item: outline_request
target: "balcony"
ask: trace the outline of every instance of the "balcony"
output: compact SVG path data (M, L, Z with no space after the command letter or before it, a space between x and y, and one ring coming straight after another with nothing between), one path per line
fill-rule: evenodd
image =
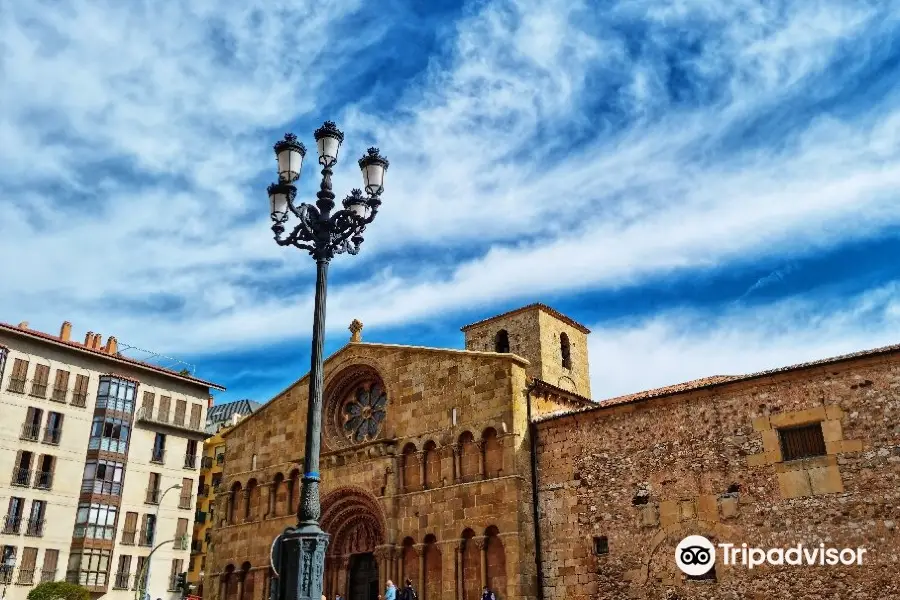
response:
M124 545L135 545L135 539L137 534L137 530L123 530L121 543Z
M178 575L171 575L169 579L168 590L171 592L178 591Z
M165 448L156 448L154 447L151 452L150 462L161 464L165 463Z
M223 453L216 455L216 465L220 465L218 466L224 465L225 461L225 455L226 454Z
M126 572L115 573L113 584L113 588L123 590L128 589L131 578L130 573Z
M151 407L141 407L136 411L135 420L136 423L154 429L165 429L174 430L182 433L186 432L195 434L199 438L203 438L207 437L203 424L193 422L185 423L182 417L181 421L171 413L160 411L156 414L154 414Z
M203 545L202 541L198 540L191 541L191 552L194 554L203 554Z
M3 525L2 532L4 534L16 535L20 533L22 519L20 515L6 515Z
M141 531L140 536L139 542L139 546L146 547L152 547L154 539L154 530L149 530L147 531Z
M40 583L51 582L56 580L56 569L42 569L40 575Z
M203 497L205 497L209 495L210 491L210 486L206 484L201 484L199 487L198 492L198 496Z
M184 469L196 469L198 462L198 458L196 454L186 454L184 458Z
M20 439L24 441L38 441L41 427L40 428L40 424L28 423L23 424L20 436Z
M0 565L0 585L8 585L12 583L14 567L14 565L9 564Z
M26 526L25 535L33 537L42 537L44 533L45 520L41 519L28 519Z
M179 501L178 508L183 509L190 509L194 508L193 498L192 494L187 496L180 496Z
M48 490L52 489L53 479L53 471L37 471L33 486L35 488L44 490Z
M176 550L188 550L190 546L190 540L189 536L185 535L177 536L175 540L174 539L173 548Z
M47 427L44 430L43 444L44 443L55 445L59 445L62 431L61 428L53 428Z
M16 585L33 585L35 570L34 568L20 568L18 573L18 577L16 580Z
M87 391L73 391L73 396L71 404L73 406L82 408L86 407L87 399Z
M145 504L159 504L161 492L159 488L148 488L146 491Z
M25 378L21 378L11 377L8 386L7 390L11 392L18 393L24 393L25 388L26 380Z
M207 513L199 510L195 512L195 523L199 524L203 524L207 521L206 520Z
M25 487L29 487L31 483L32 474L31 470L19 467L13 469L11 481L11 486Z
M213 457L204 457L202 458L201 467L204 469L208 469L212 468L213 464Z
M48 387L46 380L33 380L30 393L31 396L41 398L46 398L46 395Z
M54 386L51 393L51 400L56 402L65 403L67 399L68 392L68 388L61 388Z

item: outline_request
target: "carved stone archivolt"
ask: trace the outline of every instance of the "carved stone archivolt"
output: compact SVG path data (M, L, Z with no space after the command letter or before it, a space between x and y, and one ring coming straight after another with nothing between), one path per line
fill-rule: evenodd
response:
M387 389L375 368L366 364L355 364L343 368L329 380L325 390L324 424L324 433L323 440L327 449L337 450L379 439L384 435L384 426L390 401Z
M368 552L372 552L379 546L383 545L385 537L385 522L383 512L377 500L365 491L354 488L343 488L329 494L324 498L321 525L324 530L332 536L328 554L339 556Z

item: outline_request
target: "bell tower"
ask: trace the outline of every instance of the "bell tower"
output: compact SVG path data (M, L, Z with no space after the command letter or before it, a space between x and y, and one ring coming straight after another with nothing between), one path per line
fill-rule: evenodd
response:
M587 338L590 331L584 326L544 304L536 303L470 324L461 329L465 336L465 349L475 351L512 353L527 359L530 364L526 371L528 376L540 379L550 384L590 399L590 383Z

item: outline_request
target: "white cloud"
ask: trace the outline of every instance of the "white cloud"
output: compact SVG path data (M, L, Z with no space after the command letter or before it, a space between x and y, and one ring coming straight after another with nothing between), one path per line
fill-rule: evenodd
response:
M592 394L594 399L599 400L715 375L735 375L746 374L900 343L900 283L896 282L847 299L838 305L823 301L821 297L795 297L758 307L733 307L723 314L713 316L695 311L669 311L641 321L617 324L601 324L593 327L589 340Z
M359 184L353 159L369 142L376 142L392 160L383 212L370 228L362 256L335 263L328 323L342 329L356 316L373 326L399 324L445 311L555 292L635 284L680 269L705 269L772 255L800 255L866 236L900 222L900 104L893 95L844 114L791 115L768 125L757 144L739 148L734 129L789 106L792 98L825 94L840 84L821 75L850 45L861 59L847 67L851 75L883 53L871 31L891 26L892 3L849 5L839 2L794 3L775 10L766 2L621 2L596 10L588 3L493 0L474 7L450 30L449 56L434 57L427 73L383 115L350 105L335 117L346 128L345 159L336 176L336 192ZM208 351L306 334L311 310L311 260L275 247L265 220L261 169L271 169L270 131L310 115L331 99L329 84L346 72L348 51L369 47L376 56L389 14L348 36L340 21L363 3L247 2L225 12L213 1L127 3L72 0L56 10L41 2L3 4L8 17L0 23L0 102L5 108L0 120L0 256L18 257L3 264L0 313L51 330L64 318L164 352ZM688 84L713 93L714 100L680 103L666 94L668 53L687 36L698 41L695 57L684 64ZM398 277L382 257L414 246L422 265ZM476 256L449 267L433 267L432 252L476 248ZM135 308L156 295L177 299L183 307L167 314ZM343 275L351 259L371 274L351 285ZM645 32L639 52L629 46L638 28ZM307 168L303 193L315 185L314 169Z

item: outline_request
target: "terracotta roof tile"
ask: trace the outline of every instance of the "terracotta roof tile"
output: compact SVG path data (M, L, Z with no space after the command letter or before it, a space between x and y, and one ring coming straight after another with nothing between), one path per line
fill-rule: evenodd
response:
M0 322L0 331L4 330L14 334L50 342L67 347L74 350L89 353L114 362L124 363L159 373L167 376L197 384L221 391L226 390L223 386L197 378L181 374L175 371L160 366L119 355L112 355L101 349L88 348L81 343L71 340L63 340L55 335L27 328Z

